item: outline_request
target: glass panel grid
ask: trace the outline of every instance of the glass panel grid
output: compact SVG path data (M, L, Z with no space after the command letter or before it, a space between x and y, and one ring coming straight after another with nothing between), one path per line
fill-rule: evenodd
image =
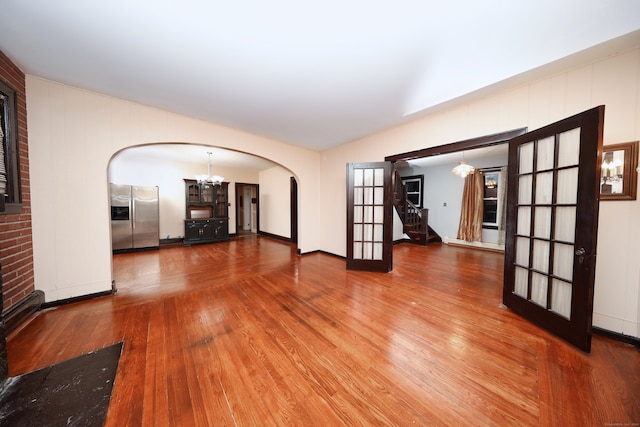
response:
M361 260L382 260L383 247L384 211L384 168L362 168L354 170L354 186L353 190L354 200L353 216L354 220L353 231L353 258Z
M574 245L576 237L579 164L580 146L580 129L578 128L533 142L529 142L518 147L518 199L514 262L515 273L513 293L541 307L567 319L571 318L572 281L575 258Z

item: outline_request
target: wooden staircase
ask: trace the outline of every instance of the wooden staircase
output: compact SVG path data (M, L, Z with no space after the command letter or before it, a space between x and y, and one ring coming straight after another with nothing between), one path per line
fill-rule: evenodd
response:
M394 176L394 205L403 223L403 230L405 234L409 236L409 242L412 243L425 246L433 242L442 242L441 238L433 228L428 223L428 209L420 209L407 198L406 189L399 174L396 169Z

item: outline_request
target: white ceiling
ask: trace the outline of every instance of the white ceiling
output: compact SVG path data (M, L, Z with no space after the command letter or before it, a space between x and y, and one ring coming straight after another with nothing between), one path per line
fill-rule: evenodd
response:
M26 73L235 128L321 151L401 123L415 114L609 40L640 29L640 0L462 0L454 1L412 0L332 0L314 1L115 0L105 1L68 0L2 0L0 7L0 49Z

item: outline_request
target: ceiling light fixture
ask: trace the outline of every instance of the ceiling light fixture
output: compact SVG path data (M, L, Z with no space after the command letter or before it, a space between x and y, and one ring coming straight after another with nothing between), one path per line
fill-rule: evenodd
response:
M206 175L196 175L196 180L201 184L208 184L219 185L224 181L224 177L216 175L211 176L211 160L210 162L212 152L207 152L208 156L208 170Z
M464 178L471 173L475 172L475 168L467 163L464 159L464 151L463 154L463 159L457 166L452 169L452 173L463 178Z

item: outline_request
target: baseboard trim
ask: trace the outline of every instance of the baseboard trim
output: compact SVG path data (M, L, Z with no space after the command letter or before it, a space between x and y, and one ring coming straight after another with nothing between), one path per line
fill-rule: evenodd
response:
M592 333L608 338L635 346L638 351L640 351L640 338L622 334L610 331L596 327L592 327Z
M161 249L170 248L168 247L182 246L183 244L183 238L169 238L165 239L160 239L159 242L159 248Z
M315 254L321 254L334 257L339 258L343 260L347 260L345 256L341 256L333 253L324 251L322 250L315 250L308 252L302 253L298 250L298 255L301 256L305 256Z
M257 233L266 237L272 238L277 240L284 241L288 243L292 243L292 239L290 238L285 237L277 235L262 231L259 230Z
M32 315L41 309L45 299L43 291L37 290L31 293L13 307L8 310L3 316L3 318L5 325L5 334L7 335L18 328Z
M61 306L69 304L88 300L106 296L112 295L116 292L113 289L108 291L104 291L70 298L48 302L46 302L41 305L41 309L44 309Z

